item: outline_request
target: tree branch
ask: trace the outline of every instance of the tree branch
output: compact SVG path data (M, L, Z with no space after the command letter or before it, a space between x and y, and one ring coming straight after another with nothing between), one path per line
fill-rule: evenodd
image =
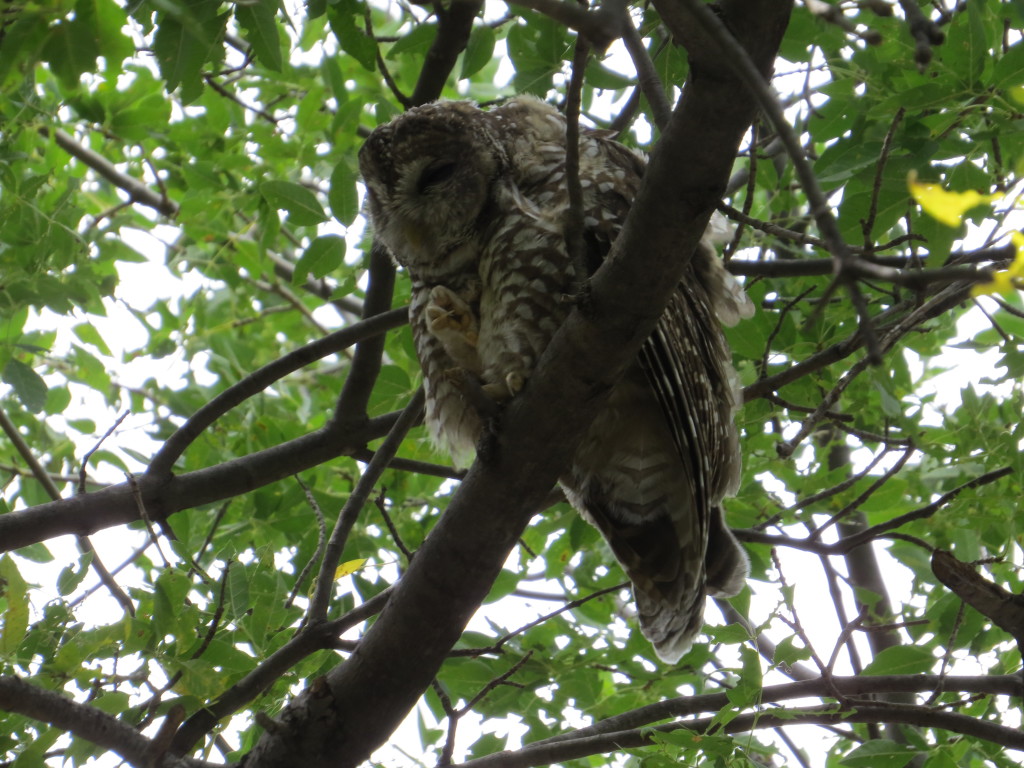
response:
M394 596L347 662L330 671L323 682L302 693L281 714L285 727L265 734L246 760L249 768L294 765L345 767L358 765L386 739L425 690L490 587L527 522L568 461L584 429L656 323L688 261L679 255L693 253L727 180L741 138L754 116L751 102L733 97L733 78L712 61L695 69L649 166L640 193L608 258L594 275L586 315L578 305L548 347L524 391L508 406L488 462L475 462L442 517L395 588ZM742 9L744 37L762 68L769 69L788 18L790 2L766 1Z
M349 372L339 397L332 423L343 429L362 423L367 417L367 406L381 368L385 341L383 333L365 337L357 344ZM375 242L371 248L369 262L369 282L363 309L363 323L370 322L374 317L389 314L395 283L395 268L383 245ZM408 314L406 309L404 321L408 322Z
M142 500L152 520L159 521L178 511L237 496L336 458L365 448L366 443L386 435L400 414L396 412L371 419L360 429L342 432L325 428L267 449L200 470L170 477L141 476L132 483L122 483L94 492L0 515L0 551L9 551L64 534L90 534L102 529L139 520L138 497Z
M136 768L153 768L151 747L152 741L138 733L134 728L91 706L75 702L57 693L39 688L13 676L0 676L0 709L22 715L52 725L114 752ZM181 760L165 756L156 763L163 768L213 768L214 764L192 759Z
M147 475L158 478L167 476L174 464L192 442L219 418L249 398L263 391L280 379L318 360L369 339L378 338L382 340L386 331L399 327L408 322L407 308L402 308L381 312L296 349L255 371L216 396L194 414L174 433L167 439L153 458L147 470Z
M412 106L418 106L435 100L439 98L459 56L466 47L474 20L483 7L483 0L453 0L446 8L437 4L438 24L437 35L425 55L424 63L417 82L409 101Z
M68 153L128 194L129 201L143 204L170 218L176 217L179 209L177 204L165 196L152 191L146 184L120 171L108 160L97 153L81 145L72 137L60 129L51 129L45 126L39 128L39 132L44 136L53 138L58 145Z
M921 706L872 704L856 702L853 710L838 711L835 707L796 709L776 709L766 712L761 711L739 715L720 728L718 716L645 728L616 731L605 734L538 743L514 752L504 752L460 764L455 768L526 768L640 747L657 743L654 734L686 729L699 733L714 732L739 733L757 729L807 724L829 724L887 722L937 728L970 736L1015 749L1024 748L1024 734L1019 730L969 716ZM726 699L722 708L730 707Z
M836 692L848 698L883 693L927 693L945 684L945 690L979 694L1016 696L1021 687L1020 675L984 676L943 676L932 674L916 675L864 676L833 676L828 680L821 677L764 687L757 703L761 705L803 698L828 698ZM633 729L666 719L690 716L706 712L716 712L732 707L728 691L669 699L602 720L590 726L557 735L530 745L529 748Z

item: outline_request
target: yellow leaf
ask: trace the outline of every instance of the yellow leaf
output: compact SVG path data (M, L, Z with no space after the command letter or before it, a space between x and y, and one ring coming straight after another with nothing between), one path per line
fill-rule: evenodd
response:
M1000 271L994 274L992 280L987 283L980 283L973 286L971 290L971 295L976 297L981 295L996 294L1007 294L1019 289L1024 291L1024 235L1020 232L1011 232L1011 239L1016 249L1016 254L1014 260L1007 270Z
M908 187L912 196L925 212L950 228L959 226L965 213L980 204L1002 198L1000 193L985 195L973 190L962 192L953 192L943 189L940 185L926 182L918 182L916 172L912 171L908 176Z
M362 568L367 561L367 559L356 559L345 562L339 565L335 573L335 580L356 572Z
M1011 98L1019 104L1024 105L1024 86L1018 85L1009 89L1009 94Z

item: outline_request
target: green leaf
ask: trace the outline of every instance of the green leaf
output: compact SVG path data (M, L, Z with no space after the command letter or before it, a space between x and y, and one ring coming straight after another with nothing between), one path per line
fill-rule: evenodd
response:
M853 750L840 760L838 764L854 768L901 768L918 754L917 750L885 739L875 739L865 743Z
M72 593L82 582L88 573L89 567L93 558L93 553L88 551L83 553L78 558L77 569L70 565L65 567L58 576L57 583L58 593L62 596L66 596Z
M54 26L43 48L43 56L63 82L64 86L70 89L77 86L80 76L95 69L96 61L100 54L98 45L87 24L77 19L72 21L62 21Z
M484 68L492 59L496 42L496 36L490 26L482 25L474 27L470 35L463 57L460 79L468 79Z
M346 247L345 240L340 236L331 234L315 238L296 263L292 279L293 284L303 285L309 275L319 279L337 270L343 263Z
M4 367L2 380L12 386L19 400L29 412L36 413L42 411L46 403L47 393L47 386L45 382L32 368L16 359L10 358Z
M229 610L229 614L233 619L238 620L245 616L250 607L249 584L245 566L236 562L229 561L226 567L230 566L227 583L227 596L226 603Z
M263 197L272 207L287 211L289 215L289 221L296 226L311 226L324 222L327 218L323 208L312 191L305 187L288 181L274 180L263 182L258 186Z
M487 596L484 600L484 603L492 603L512 593L516 588L521 577L518 573L504 569L498 573L498 575Z
M993 85L997 88L1004 89L1024 83L1024 42L1018 42L1009 48L997 61L993 75Z
M343 50L349 54L367 71L376 72L377 43L355 24L354 16L362 16L362 4L356 0L341 0L336 3L328 5L328 17L331 28Z
M796 646L798 639L796 635L787 635L777 644L773 660L775 664L782 665L791 665L809 659L812 655L810 649Z
M917 646L902 645L888 648L881 651L863 670L863 675L900 675L919 674L929 671L936 664L936 659L928 649Z
M103 354L108 356L112 355L111 351L99 333L95 326L90 323L80 323L73 328L75 335L82 341L95 347Z
M635 82L635 78L617 72L592 59L588 64L586 70L586 82L593 87L604 89L620 89L628 87Z
M247 0L247 2L238 2L235 6L235 16L245 33L244 37L250 44L257 59L262 65L275 72L280 72L283 64L280 36L276 20L276 14L279 4L276 0Z
M204 67L208 62L217 61L224 55L220 45L226 26L227 14L217 15L220 5L219 0L168 0L160 14L153 44L153 51L168 91L173 91L180 87L181 100L186 104L193 102L201 95L203 86L201 76Z
M393 59L400 55L405 54L416 56L423 56L432 44L437 36L437 24L424 23L418 25L392 45L387 54L387 59Z
M359 212L356 174L351 169L347 161L343 159L335 167L331 175L328 196L328 200L333 217L341 223L347 226L352 224Z
M5 555L0 558L0 599L0 604L7 603L2 615L2 626L0 626L0 657L11 657L22 643L27 631L29 616L28 585L22 577L11 556Z

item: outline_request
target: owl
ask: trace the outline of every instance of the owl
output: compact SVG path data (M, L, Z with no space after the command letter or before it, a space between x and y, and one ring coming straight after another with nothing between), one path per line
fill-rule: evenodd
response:
M517 97L487 111L460 100L421 105L372 131L359 155L374 233L412 280L410 322L424 376L426 425L433 440L463 465L472 455L485 424L479 401L500 404L520 392L573 304L565 298L599 266L618 233L640 185L647 159L600 131L582 130L579 140L579 177L583 198L585 259L571 258L565 235L569 198L566 171L566 122L554 106L530 97ZM749 569L746 555L725 524L721 501L738 489L740 460L734 417L736 401L735 375L720 323L733 323L753 311L749 302L722 266L706 234L657 326L600 411L559 481L570 503L601 532L632 583L640 628L662 660L674 664L690 647L703 622L705 596L733 596L743 587Z

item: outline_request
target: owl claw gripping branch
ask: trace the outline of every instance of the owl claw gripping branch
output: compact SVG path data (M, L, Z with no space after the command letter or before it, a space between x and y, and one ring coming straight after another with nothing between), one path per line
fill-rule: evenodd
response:
M522 390L552 337L573 307L562 299L578 283L563 233L569 202L565 169L565 121L555 108L534 98L518 97L486 112L467 102L438 102L413 109L373 132L359 154L375 234L412 278L411 326L424 376L427 426L434 441L451 452L457 464L467 462L484 427L479 410L470 403L458 379L476 377L484 394L500 403ZM733 414L737 403L730 354L719 324L751 316L752 306L720 264L706 234L656 328L590 427L560 482L573 507L600 530L632 582L640 626L661 659L673 664L689 649L702 624L705 596L729 597L741 591L749 569L746 555L727 527L720 502L738 487L740 460ZM581 131L579 151L587 268L596 269L614 241L640 186L646 159L597 131Z

